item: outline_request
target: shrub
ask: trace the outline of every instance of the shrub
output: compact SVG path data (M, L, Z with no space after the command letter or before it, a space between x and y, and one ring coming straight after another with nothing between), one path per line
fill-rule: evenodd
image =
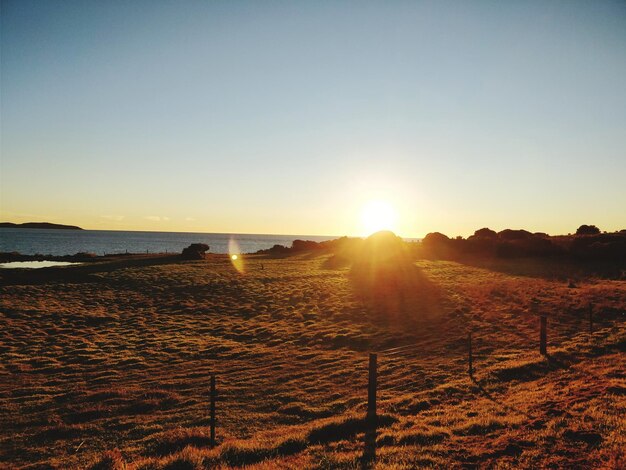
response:
M205 252L209 250L209 245L202 243L194 243L189 246L183 249L181 255L183 259L194 260L205 259Z
M297 239L292 242L292 250L295 252L309 251L313 251L321 249L322 247L320 244L314 241L306 240L301 240Z
M530 232L522 229L518 230L506 229L498 233L499 238L503 240L524 240L532 238L534 235Z
M474 234L474 237L486 238L495 239L499 236L498 235L495 231L488 228L481 228L483 229L476 230Z
M427 234L422 241L422 245L428 255L446 259L450 257L453 251L452 242L449 237L439 232L433 232Z
M582 225L576 230L576 235L595 235L600 233L600 232L599 228L594 225Z
M425 246L432 247L443 245L447 244L450 240L446 235L439 232L431 232L426 235L422 241Z

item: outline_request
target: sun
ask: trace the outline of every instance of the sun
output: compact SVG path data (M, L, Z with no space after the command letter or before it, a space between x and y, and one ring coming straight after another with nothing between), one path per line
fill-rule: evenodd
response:
M373 200L366 203L363 207L361 213L361 221L363 233L368 236L378 231L385 230L396 231L397 214L393 206L386 202L381 200Z

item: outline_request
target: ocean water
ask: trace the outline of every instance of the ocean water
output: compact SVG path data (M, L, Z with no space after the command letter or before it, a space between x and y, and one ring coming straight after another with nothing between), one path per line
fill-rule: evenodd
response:
M94 253L98 255L120 253L180 253L183 248L193 243L207 243L212 253L228 253L229 240L235 240L241 253L253 253L261 249L267 249L276 244L288 246L296 239L322 241L339 238L335 236L276 235L196 233L121 231L40 229L0 228L0 252L15 252L32 255L36 254L60 256L82 252Z

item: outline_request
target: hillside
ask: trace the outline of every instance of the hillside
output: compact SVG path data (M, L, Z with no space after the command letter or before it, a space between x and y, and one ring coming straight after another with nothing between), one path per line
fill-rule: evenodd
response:
M78 226L58 224L45 222L30 222L26 223L18 224L7 222L0 222L0 228L16 228L39 229L53 229L76 230L84 230Z
M0 286L0 430L0 464L28 468L125 468L213 468L247 464L257 468L360 468L363 463L382 468L448 467L553 468L619 468L624 465L626 382L624 370L626 281L592 277L571 282L565 275L535 268L529 276L442 260L412 260L401 278L375 288L348 268L335 265L327 255L304 254L280 259L257 255L244 258L245 275L234 270L227 256L213 255L202 261L108 268L89 267L84 275L65 276L67 281ZM378 434L364 433L369 352L379 352ZM217 377L217 448L209 447L209 388L211 372ZM538 313L548 314L548 358L538 354ZM473 331L476 372L472 380L467 373L467 331ZM594 333L588 333L589 303L594 310ZM519 267L526 261L514 260L512 266Z

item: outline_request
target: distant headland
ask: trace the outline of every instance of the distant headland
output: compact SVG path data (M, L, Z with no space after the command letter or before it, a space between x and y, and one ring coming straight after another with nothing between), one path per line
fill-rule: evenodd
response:
M30 222L26 223L18 224L7 222L0 222L0 228L17 228L40 229L52 229L75 230L83 230L81 227L70 225L57 224L45 222Z

